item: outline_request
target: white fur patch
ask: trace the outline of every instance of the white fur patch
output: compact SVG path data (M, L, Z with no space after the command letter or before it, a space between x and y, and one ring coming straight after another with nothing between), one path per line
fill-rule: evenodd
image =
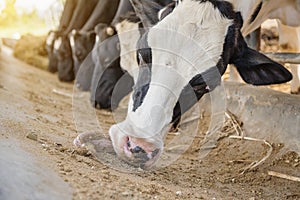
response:
M62 43L62 38L60 37L56 39L54 43L54 49L57 50L59 49Z
M175 10L160 23L150 30L148 37L148 41L149 45L152 49L152 58L153 64L168 65L175 69L182 74L188 79L190 79L195 75L204 71L216 65L222 53L224 41L228 28L232 23L232 21L224 18L218 10L209 2L202 3L186 0L181 3ZM195 67L185 67L187 61Z
M120 42L120 49L121 49L120 53L121 59L120 63L121 67L125 70L136 80L138 72L138 66L136 54L136 50L137 50L136 46L140 36L138 24L124 20L116 25L116 28Z

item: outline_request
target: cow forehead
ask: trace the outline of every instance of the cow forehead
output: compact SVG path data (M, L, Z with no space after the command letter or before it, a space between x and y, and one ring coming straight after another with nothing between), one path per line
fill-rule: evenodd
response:
M223 50L223 46L227 32L229 26L233 24L233 20L225 17L222 14L211 2L183 1L173 12L162 21L160 22L149 31L147 42L152 49L152 60L154 64L168 64L166 63L181 65L178 60L178 56L195 64L198 64L197 60L203 62L203 56L209 60L208 63L204 64L205 69L201 69L201 71L213 66L218 62ZM177 57L175 60L173 56Z
M198 34L204 32L205 30L212 31L213 29L222 30L227 30L227 27L233 23L233 20L227 18L223 16L223 15L211 2L207 1L203 2L195 1L191 1L187 0L180 4L174 9L172 13L168 15L165 19L161 21L156 25L152 28L160 29L164 29L174 31L194 39L196 40L199 39ZM151 29L149 35L155 30ZM165 37L169 37L167 34Z

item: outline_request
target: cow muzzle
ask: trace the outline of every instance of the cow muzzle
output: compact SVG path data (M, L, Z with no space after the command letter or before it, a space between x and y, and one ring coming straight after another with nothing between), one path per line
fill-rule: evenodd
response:
M127 141L124 145L125 161L126 161L134 166L143 168L144 169L150 168L154 163L157 159L160 152L160 149L155 147L153 144L147 142L142 139L138 139L130 137L127 137L126 140Z
M116 127L118 125L113 125L110 130L110 136L115 151L120 159L135 167L138 167L146 170L151 169L159 158L162 152L162 147L160 147L159 143L155 142L148 138L139 138L124 134Z

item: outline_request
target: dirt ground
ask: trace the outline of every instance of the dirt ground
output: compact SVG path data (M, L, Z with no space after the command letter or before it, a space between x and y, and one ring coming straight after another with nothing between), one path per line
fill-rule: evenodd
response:
M203 159L199 159L199 150L207 128L207 120L200 121L200 129L191 146L176 162L164 168L149 172L143 171L136 173L127 173L110 167L98 161L95 157L85 150L74 148L73 140L84 126L79 127L74 122L74 117L72 102L73 84L59 82L56 75L33 67L16 60L8 49L4 48L0 55L0 137L2 141L11 138L17 139L23 148L34 156L41 165L51 169L62 177L65 182L69 183L73 191L73 199L219 199L244 199L248 200L263 199L300 199L300 182L293 181L268 175L268 171L274 171L290 175L299 176L300 168L300 156L293 152L287 152L282 155L276 155L285 144L272 144L273 151L270 157L255 169L241 173L250 163L265 156L269 147L261 143L229 139L226 135L235 134L235 130L224 127L223 131L227 134L218 141L218 145ZM114 122L113 115L108 111L95 110L97 118L101 123L104 133ZM287 83L276 87L276 89L289 92ZM76 110L76 115L85 116L85 109Z

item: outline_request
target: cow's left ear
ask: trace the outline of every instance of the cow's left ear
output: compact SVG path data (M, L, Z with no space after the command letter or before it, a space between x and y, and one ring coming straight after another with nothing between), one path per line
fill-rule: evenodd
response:
M230 63L235 65L239 73L245 82L250 84L257 85L266 85L284 83L290 81L292 78L292 74L284 67L280 64L272 60L266 56L259 52L248 47L240 31L238 34L237 42L235 45L235 56L231 57Z
M158 3L157 4L157 0L130 0L131 3L137 15L140 19L142 22L144 27L147 28L151 27L156 24L159 20L158 15L159 11L164 7Z
M284 83L290 81L292 78L292 74L284 67L280 64L270 59L261 53L246 46L243 52L240 56L233 60L233 63L236 67L239 73L245 82L250 84L257 85L264 85Z

